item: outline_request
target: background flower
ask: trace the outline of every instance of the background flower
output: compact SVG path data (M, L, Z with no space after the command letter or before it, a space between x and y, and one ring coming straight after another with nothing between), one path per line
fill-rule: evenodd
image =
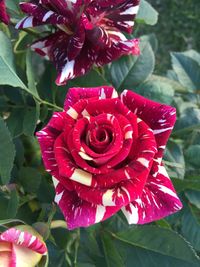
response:
M17 227L9 229L1 234L0 235L0 267L34 267L41 261L42 255L46 254L47 250L45 243L42 241L42 237L30 226L17 226Z
M4 22L5 24L9 24L10 19L8 13L7 15L6 9L5 0L0 0L0 21Z
M59 85L65 84L67 80L72 79L78 76L83 75L91 69L93 65L101 66L110 62L120 57L125 54L139 55L138 39L134 39L128 40L122 31L130 34L134 23L134 19L139 7L139 0L131 0L105 1L99 0L95 1L91 0L79 1L67 1L63 0L59 1L41 1L35 0L28 3L24 2L20 3L21 10L29 15L19 22L16 27L20 29L30 27L48 24L52 24L56 28L55 32L46 37L35 42L32 47L37 53L50 59L56 67L58 74L56 82Z
M69 90L65 103L64 111L55 113L47 126L37 133L46 170L52 174L56 192L56 201L63 212L69 229L83 226L87 226L106 219L121 209L130 223L142 224L157 220L179 210L182 205L175 192L172 184L162 163L163 152L167 141L176 119L176 113L175 108L151 101L132 92L125 90L118 99L118 93L111 87L99 87L97 88L73 88Z

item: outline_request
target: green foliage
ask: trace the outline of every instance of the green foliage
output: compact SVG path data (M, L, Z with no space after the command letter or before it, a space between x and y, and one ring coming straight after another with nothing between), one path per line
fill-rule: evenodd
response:
M157 23L158 19L158 13L147 1L143 0L141 0L139 11L137 15L136 20L139 23L144 23L150 25L155 25Z
M0 120L0 164L0 172L1 182L4 184L8 183L10 179L10 175L13 167L13 164L15 156L15 148L11 138L11 136L7 127L3 119L1 117Z
M1 179L0 194L0 227L6 227L22 223L31 224L45 239L49 252L38 267L52 267L56 266L65 267L99 267L103 266L114 267L155 267L159 266L196 267L200 265L199 254L200 256L200 99L199 95L200 83L200 55L197 51L171 52L171 68L166 75L159 76L155 74L155 55L160 46L170 58L170 53L166 53L166 45L163 40L158 46L157 38L154 34L138 36L143 25L154 25L158 18L158 12L146 1L141 1L140 11L137 17L136 34L140 39L141 54L139 57L125 56L103 68L96 68L86 75L68 82L66 86L58 88L54 83L55 77L55 70L49 63L27 49L27 43L35 37L35 30L28 32L22 32L18 35L12 26L0 26L0 158L0 175ZM35 132L43 127L49 120L53 112L61 110L67 90L71 87L91 87L105 85L112 85L120 92L125 89L133 90L140 94L153 100L175 106L177 110L177 122L165 152L164 163L177 191L184 202L184 209L177 214L146 226L140 226L128 225L121 213L117 214L103 223L95 225L87 229L67 230L62 213L53 205L54 191L51 178L44 170L39 146L35 137ZM18 8L18 0L14 1L9 0L7 5L12 14L13 24L21 15ZM162 31L164 16L164 21L170 31L174 15L166 12L160 14L161 25L158 31ZM156 1L157 5L163 6L161 10L172 2ZM172 41L171 31L164 39ZM158 58L157 62L162 70L162 58ZM173 5L182 6L184 4L173 0ZM184 10L178 9L180 13L187 13L184 5ZM176 36L176 42L182 37ZM191 1L185 1L191 5ZM153 6L155 1L151 1Z

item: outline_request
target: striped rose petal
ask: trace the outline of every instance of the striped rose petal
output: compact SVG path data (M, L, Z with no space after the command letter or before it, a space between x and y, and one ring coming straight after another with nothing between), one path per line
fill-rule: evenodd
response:
M5 0L0 0L0 22L2 21L4 23L8 25L10 21L10 18L8 14L7 13L6 9Z
M28 226L17 226L19 227L9 229L1 234L0 235L0 266L3 267L35 267L40 261L43 255L46 255L47 251L46 245L42 240L38 233Z
M22 231L18 229L14 228L11 228L1 234L0 235L0 242L7 242L21 246L32 250L40 254L45 254L47 250L46 246L45 246L44 242L41 242L39 238L26 231Z
M59 205L65 217L69 229L80 227L85 227L106 219L121 209L130 223L145 223L156 220L175 212L181 208L181 203L162 164L163 151L175 122L175 109L171 107L146 99L130 91L124 91L119 98L113 87L104 86L93 88L71 88L66 96L64 112L56 112L46 127L37 133L42 152L44 163L47 171L51 173L56 192L55 202Z
M60 183L56 183L56 192L55 201L59 206L62 211L66 221L68 229L72 230L72 229L80 227L87 227L94 224L99 222L108 218L117 212L120 208L115 206L116 207L105 207L101 205L95 205L83 200L79 198L76 192L70 192L66 190L65 189Z
M165 169L165 167L160 164L158 166L158 172L153 174L149 175L147 182L143 190L142 196L137 199L126 206L122 208L122 211L126 217L129 224L143 224L147 223L164 218L165 217L176 212L182 208L182 204L179 199L172 184L168 175Z
M16 24L16 29L20 29L47 24L53 25L53 31L51 30L48 36L35 41L31 46L34 51L52 61L58 73L56 80L57 85L64 85L69 80L85 74L91 69L93 65L101 66L105 64L109 63L123 55L139 55L138 39L128 39L121 31L131 33L134 23L134 19L137 13L139 6L139 0L107 1L82 0L68 1L62 0L56 1L42 0L38 1L21 2L20 5L22 11L28 15Z
M67 110L77 102L82 99L88 99L92 98L99 99L118 98L118 94L116 90L112 87L108 86L99 86L101 87L85 88L70 88L67 93L64 105L64 109Z

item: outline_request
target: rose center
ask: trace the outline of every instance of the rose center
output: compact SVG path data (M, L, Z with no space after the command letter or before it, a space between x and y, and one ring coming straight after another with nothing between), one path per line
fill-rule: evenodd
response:
M107 140L108 138L108 134L106 130L104 129L100 129L96 131L96 137L99 142L102 142Z

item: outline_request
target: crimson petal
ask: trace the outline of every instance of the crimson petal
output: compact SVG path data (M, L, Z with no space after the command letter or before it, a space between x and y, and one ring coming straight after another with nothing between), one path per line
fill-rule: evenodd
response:
M179 199L170 180L166 171L162 164L158 166L158 172L154 174L149 176L141 197L126 206L122 208L122 210L127 219L130 224L142 224L152 222L152 221L161 219L175 212L176 212L182 208L182 204Z
M6 11L6 9L5 0L0 0L0 21L1 21L8 25L10 21L10 18Z
M131 91L125 90L121 95L121 101L134 113L145 122L146 122L153 131L157 144L158 152L156 156L158 159L163 157L163 153L167 142L175 123L176 119L176 108L150 100L139 95Z
M100 86L102 87L84 88L70 88L66 96L66 97L64 105L64 110L67 110L77 102L81 99L89 99L91 98L98 99L117 98L118 96L117 92L116 91L113 87L107 86Z
M60 183L56 183L55 187L56 189L56 194L55 201L59 206L62 211L64 216L67 223L67 228L70 230L80 227L87 227L101 221L106 219L116 213L120 208L118 207L105 207L101 205L98 205L92 204L84 200L80 199L75 191L71 192L67 191Z

